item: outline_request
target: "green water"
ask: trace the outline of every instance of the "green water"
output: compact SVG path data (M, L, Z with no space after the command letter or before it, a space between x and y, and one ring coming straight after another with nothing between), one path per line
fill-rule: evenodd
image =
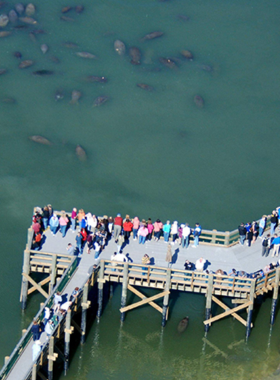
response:
M74 22L60 21L60 9L66 5L76 5L72 0L67 3L60 1L36 2L38 26L16 31L9 37L0 39L0 66L9 72L0 77L0 100L9 97L16 99L16 104L0 103L1 120L0 137L0 202L2 213L1 223L1 272L2 302L0 312L1 358L10 353L21 332L37 310L39 296L32 297L26 314L22 317L18 304L22 255L33 205L51 203L55 208L69 210L74 206L100 214L114 215L118 212L145 217L187 221L192 225L199 220L204 228L233 229L241 222L254 219L278 206L278 189L280 181L276 173L278 163L279 77L279 7L277 1L205 1L187 2L180 0L161 2L155 0L99 1L84 0L85 10L80 16L70 11L66 16L75 18ZM267 353L269 303L263 305L248 346L243 346L233 355L242 356L248 351L248 361L235 363L212 355L210 359L202 353L204 302L183 295L176 302L171 320L161 336L160 319L156 311L145 308L128 314L123 331L119 330L118 299L106 310L100 324L92 328L83 352L76 352L68 377L92 378L94 371L112 378L196 378L226 374L230 378L246 376L256 367L255 378L263 378L266 371L274 371L279 360L276 324L268 360ZM243 338L245 328L228 320L217 323L211 331L211 341L229 354L228 345ZM120 58L113 49L115 39L121 39L126 45L139 47L142 53L142 65L131 66L128 55ZM176 337L176 325L181 318L195 308L189 329L183 337ZM35 60L34 66L22 70L18 68L19 61L12 55L19 50L25 59ZM170 70L159 63L159 57L180 58L177 70ZM32 135L41 135L53 142L52 146L38 145L27 138ZM86 163L79 162L75 154L76 144L83 146L89 156ZM165 35L155 40L140 42L142 36L156 30L164 31ZM84 79L88 74L108 77L108 83L87 83ZM55 75L48 77L32 77L32 70L55 70ZM69 105L72 90L80 90L83 94L78 105ZM76 56L75 51L87 51L97 55L98 60L87 60ZM109 101L101 107L92 107L94 99L101 95L109 96ZM195 60L187 63L179 54L184 48L193 52ZM198 93L205 99L205 107L199 110L192 100ZM36 28L45 30L46 34L36 35L37 41L32 42L27 33ZM145 83L154 87L155 91L147 92L137 87L136 83ZM63 89L65 97L56 103L54 96L56 89ZM62 45L66 40L80 45L75 49L69 49ZM42 43L48 44L50 50L44 56L39 48ZM15 1L10 1L2 13L10 10ZM211 65L212 72L203 71L202 65ZM178 15L189 16L189 21L178 20ZM50 60L53 55L61 61L58 65Z

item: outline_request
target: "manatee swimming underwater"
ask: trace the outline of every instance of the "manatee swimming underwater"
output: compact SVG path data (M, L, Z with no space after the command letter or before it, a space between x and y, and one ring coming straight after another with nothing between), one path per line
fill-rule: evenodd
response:
M186 329L188 326L189 317L187 316L181 320L178 325L177 330L179 333L183 333Z

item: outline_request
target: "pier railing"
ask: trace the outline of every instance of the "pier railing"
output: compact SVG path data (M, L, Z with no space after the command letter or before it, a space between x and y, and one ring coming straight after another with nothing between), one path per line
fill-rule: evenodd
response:
M140 286L144 286L152 288L164 289L166 284L168 268L164 268L155 266L147 266L139 264L128 264L128 280L130 285ZM178 290L188 292L203 293L207 293L209 275L205 273L196 271L186 271L174 269L171 269L171 282L170 289ZM214 274L213 277L213 294L234 297L246 298L250 292L252 283L254 280L248 278L236 277ZM105 280L115 282L123 282L124 263L108 260L101 260L105 262L104 271L104 276Z
M209 230L203 229L201 234L199 238L200 242L200 244L223 247L228 248L233 246L237 244L238 243L240 238L239 235L238 229L237 229L230 231L220 231L213 229L214 230ZM270 216L268 216L267 219L266 229L267 231L270 227ZM71 212L66 212L66 214L70 220L71 217ZM61 211L55 211L55 213L59 216L61 215ZM190 237L190 242L193 242L194 239L192 235ZM97 217L100 221L103 217ZM256 220L259 224L260 219Z

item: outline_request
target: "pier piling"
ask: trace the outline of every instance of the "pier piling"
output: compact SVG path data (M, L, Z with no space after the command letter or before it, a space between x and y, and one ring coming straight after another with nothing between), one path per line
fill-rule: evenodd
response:
M128 277L128 263L125 263L123 269L123 280L122 287L121 304L121 308L125 307L127 302L127 295ZM123 322L125 318L125 312L122 312L121 315L121 322Z
M21 295L21 305L23 311L26 307L28 291L28 282L27 277L26 279L24 275L22 276ZM30 252L27 248L24 252L23 272L23 274L24 274L29 275L30 271Z
M165 295L163 300L162 317L162 324L161 322L162 327L165 327L167 319L168 313L169 295L169 293ZM171 269L168 269L166 274L166 278L165 291L169 291L170 287L171 279Z
M105 264L104 261L101 261L100 266L98 282L98 306L97 317L100 318L102 313L103 303L103 286L105 281L104 278L104 268Z
M249 301L251 301L251 303L248 308L247 320L246 333L246 341L247 341L250 335L251 329L252 316L253 312L254 302L255 284L255 280L251 282L251 286L249 298Z
M208 279L208 284L206 296L206 301L205 318L206 320L210 319L211 315L212 300L213 286L213 274L209 274ZM210 324L206 324L205 326L205 330L206 334L208 332L210 328Z
M278 298L279 288L280 273L280 269L278 267L276 270L275 276L275 280L273 292L273 297L272 302L271 313L270 324L273 325L275 320L276 307Z
M84 286L83 290L82 307L81 326L81 344L84 344L85 340L86 328L86 323L88 304L88 284L87 282Z
M64 372L65 376L66 376L69 365L69 361L70 345L70 335L72 331L71 328L71 312L70 308L67 312L66 318L65 333L65 338L64 355L65 359L64 364Z
M48 363L48 380L53 380L53 371L54 347L54 337L50 337L49 346ZM36 376L35 379L36 380ZM31 379L33 380L33 378Z

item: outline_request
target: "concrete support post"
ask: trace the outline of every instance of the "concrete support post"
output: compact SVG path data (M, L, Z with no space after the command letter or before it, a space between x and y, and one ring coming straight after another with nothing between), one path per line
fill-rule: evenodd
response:
M65 336L64 341L65 339L64 354L65 359L64 362L64 372L65 376L66 376L69 365L70 344L71 322L71 310L68 310L67 313L66 317L65 330Z
M89 287L87 282L84 286L83 290L82 305L81 325L81 344L84 344L85 340L86 328L86 323L88 304L88 289Z
M127 302L127 294L128 276L128 263L124 263L123 272L123 280L122 287L121 304L121 308L125 307ZM125 318L125 312L122 312L121 315L121 321L123 322Z
M165 327L167 319L168 306L169 302L169 294L165 295L163 300L162 317L162 321L161 323L162 327ZM171 269L167 269L166 278L165 291L169 291L170 290L171 278Z
M211 315L212 300L213 286L213 274L209 274L208 277L208 284L206 296L206 301L205 318L206 320L210 319ZM205 326L205 332L207 333L209 330L211 325L207 324Z
M280 269L278 267L276 270L275 277L275 281L274 286L272 303L271 312L270 324L273 325L275 320L276 307L278 298L279 288L280 273Z
M252 303L248 308L247 320L246 333L246 340L247 342L250 335L251 329L252 318L254 303L254 302L255 284L256 280L253 280L251 284L250 295L249 294L249 299Z
M23 276L22 276L21 295L21 307L23 311L26 307L28 291L28 280ZM29 275L30 271L30 251L25 249L24 254L23 269L23 273Z
M103 303L103 294L104 276L104 268L105 264L104 261L101 261L100 266L98 282L98 306L97 317L100 318L102 313Z
M54 337L50 337L49 344L48 362L48 380L53 380L53 366L54 348Z

